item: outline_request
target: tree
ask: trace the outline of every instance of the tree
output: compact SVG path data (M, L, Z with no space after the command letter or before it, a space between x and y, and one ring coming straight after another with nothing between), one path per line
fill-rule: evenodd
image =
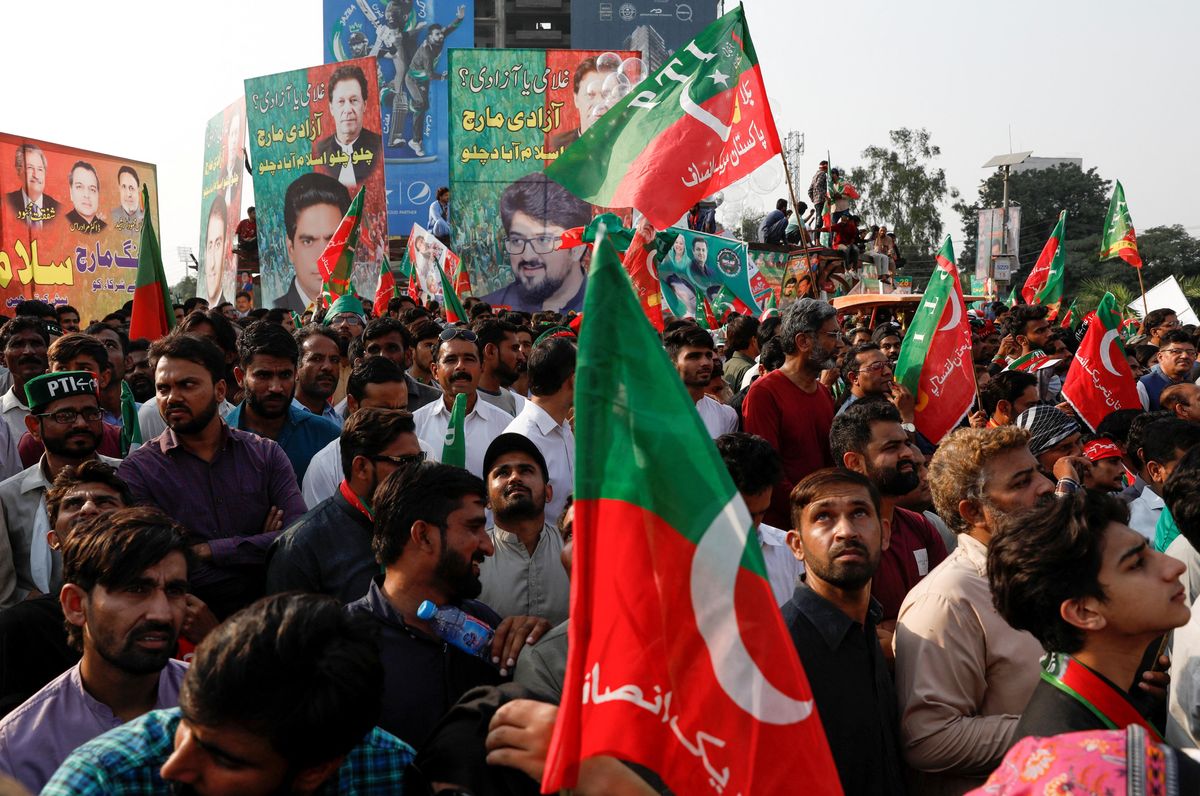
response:
M1143 261L1143 276L1147 289L1172 274L1182 281L1200 276L1200 241L1188 234L1183 226L1177 225L1154 227L1137 233L1139 253ZM1120 260L1115 262L1124 265Z
M182 304L187 299L196 295L196 289L197 281L195 276L189 274L185 276L169 289L171 298L174 303Z
M858 203L858 214L868 223L887 224L896 237L907 258L912 260L929 258L942 242L943 226L938 207L948 197L957 198L958 192L947 187L944 169L933 167L931 161L940 156L940 147L931 143L931 134L923 128L916 130L903 128L889 132L891 147L869 146L861 153L867 164L853 168L848 179L862 193Z

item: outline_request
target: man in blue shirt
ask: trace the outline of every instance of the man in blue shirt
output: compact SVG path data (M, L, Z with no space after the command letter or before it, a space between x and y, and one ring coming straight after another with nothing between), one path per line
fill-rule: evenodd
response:
M179 709L153 711L93 740L71 753L42 792L54 796L147 796L181 790L201 795L239 793L404 794L405 770L414 755L409 745L374 727L379 719L384 672L369 623L343 611L334 599L315 595L279 595L261 600L220 625L199 647L183 682Z
M235 368L235 376L244 391L244 400L225 419L230 427L248 431L279 443L292 465L298 483L302 482L309 463L315 454L340 434L340 427L330 419L314 414L293 404L299 348L294 338L280 325L259 321L249 325L238 342L239 366Z

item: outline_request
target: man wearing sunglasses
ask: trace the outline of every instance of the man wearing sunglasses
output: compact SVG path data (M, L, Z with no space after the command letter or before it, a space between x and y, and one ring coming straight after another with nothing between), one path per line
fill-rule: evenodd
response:
M24 420L31 437L45 445L45 452L34 465L0 483L0 518L5 533L0 533L0 548L12 548L0 550L0 607L48 591L56 555L48 545L49 520L44 495L63 468L98 458L115 467L119 460L96 456L103 429L96 378L87 371L60 371L41 375L26 382L24 386L30 413Z
M466 396L465 415L463 425L466 446L465 459L466 469L478 477L483 477L484 455L492 441L506 430L513 417L502 409L487 402L479 400L478 387L482 372L482 352L479 339L473 331L458 327L448 327L440 334L431 367L434 376L442 390L441 398L419 409L414 415L417 434L421 441L438 455L443 451L445 444L455 398L460 393Z
M521 178L508 186L501 196L500 213L506 236L504 242L514 280L502 288L483 297L483 301L495 306L507 306L516 311L533 313L545 310L564 312L582 310L586 281L585 267L587 246L562 248L561 234L568 229L587 225L591 220L593 208L538 172Z
M266 590L268 594L291 591L322 593L338 598L345 605L367 594L372 577L380 571L371 547L374 495L380 483L394 471L424 461L425 457L416 435L412 415L402 410L364 407L347 419L340 441L343 480L335 493L302 516L274 541L267 555Z

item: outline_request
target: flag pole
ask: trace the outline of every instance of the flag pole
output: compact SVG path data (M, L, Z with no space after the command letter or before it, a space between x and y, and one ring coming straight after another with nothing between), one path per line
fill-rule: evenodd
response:
M1149 314L1148 303L1142 275L1142 268L1139 267L1135 269L1137 273L1139 284L1139 286L1143 300L1144 312L1147 316Z

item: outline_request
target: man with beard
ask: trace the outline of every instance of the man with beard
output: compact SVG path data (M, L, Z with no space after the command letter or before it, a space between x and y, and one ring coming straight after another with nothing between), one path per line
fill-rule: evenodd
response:
M257 320L248 326L238 342L240 364L235 370L235 376L244 389L244 400L227 416L226 421L231 427L251 432L277 442L289 459L299 486L313 456L340 433L339 424L293 404L299 350L295 339L280 326Z
M1011 746L1017 722L1039 679L1041 646L1031 634L1013 629L996 611L987 579L987 549L993 532L1007 515L1052 499L1053 484L1039 472L1038 463L1030 451L1028 432L1011 425L987 429L957 429L941 442L930 463L929 482L938 514L957 535L958 547L906 596L900 610L894 639L896 690L900 697L902 751L915 776L916 793L929 794L961 794L984 782Z
M829 303L804 297L784 309L779 333L785 357L782 367L757 379L751 386L743 402L743 430L767 440L782 457L783 474L773 493L771 505L764 519L770 526L792 528L789 498L792 489L805 475L832 464L829 448L829 432L834 416L833 400L830 391L819 379L822 371L833 367L841 345L841 338L834 308Z
M532 441L518 433L503 433L494 440L485 454L484 470L487 474L488 504L494 516L494 526L487 529L495 552L481 567L480 577L484 588L479 598L501 616L528 615L544 617L554 626L567 619L569 603L569 581L561 560L563 541L557 528L546 519L546 505L555 492L549 481L545 459Z
M323 324L334 332L340 341L342 360L338 383L331 400L336 405L344 399L347 381L353 365L353 358L350 354L349 347L351 342L362 337L366 323L366 317L361 299L354 295L346 294L332 302L325 315Z
M375 494L373 550L385 573L372 580L367 595L347 607L348 612L370 616L380 631L379 641L386 677L379 726L410 744L420 744L461 695L477 685L496 685L511 671L522 648L537 641L549 626L545 620L519 615L504 620L476 598L481 594L480 567L494 549L486 528L485 502L487 494L483 481L463 469L440 464L424 463L392 472ZM496 629L489 657L473 656L438 638L433 624L417 617L417 607L427 599L439 606L454 605Z
M561 235L567 229L587 225L592 219L592 208L539 172L521 178L509 185L500 198L500 216L506 235L504 244L513 274L513 282L482 298L487 304L507 306L516 311L534 313L545 310L562 312L581 311L587 281L584 268L587 246L583 245L566 249L561 247Z
M64 759L80 745L149 711L176 706L187 665L173 658L186 613L189 565L192 554L183 528L156 510L147 508L128 508L94 519L70 534L63 546L65 583L59 596L71 645L83 650L81 660L0 721L0 769L34 792L40 791Z
M142 337L130 341L128 352L128 366L125 373L125 380L138 404L143 404L151 400L154 396L154 376L149 361L149 353L150 342Z
M293 336L299 347L299 366L296 372L296 393L292 403L313 414L321 416L341 425L342 419L330 400L336 389L340 375L342 358L340 339L335 333L325 327L311 324L296 331Z
M371 549L372 508L375 493L380 483L396 469L421 462L425 458L415 433L411 414L405 411L380 408L364 408L348 418L339 441L342 480L334 494L316 505L277 538L267 553L266 593L290 591L318 592L336 597L344 604L357 600L367 593L372 577L380 571Z
M521 349L517 326L500 320L487 319L478 321L473 326L482 354L482 368L477 391L481 399L503 410L511 417L515 417L524 407L525 399L508 389L527 368L527 356Z
M138 502L157 506L174 519L187 522L198 564L190 574L192 590L222 619L261 595L266 551L283 526L291 523L305 511L293 470L283 450L274 441L226 425L217 412L225 396L224 355L216 345L204 338L174 333L155 342L151 348L159 410L167 424L167 430L130 453L117 470Z
M709 435L713 439L737 430L738 420L735 410L706 394L706 389L712 380L715 349L711 334L698 326L689 323L667 334L663 342L667 354L683 382Z
M848 794L905 794L904 772L899 753L896 696L876 633L882 608L871 595L873 578L879 566L884 542L880 494L864 476L840 468L819 470L800 480L792 494L793 518L787 540L794 556L805 564L805 576L781 611L803 664L844 792Z
M914 454L897 409L881 398L869 398L854 404L833 421L830 436L831 453L836 463L867 477L882 497L880 517L884 527L884 553L871 585L871 595L883 609L877 627L887 658L891 659L891 644L897 615L904 598L914 586L947 557L945 546L935 528L921 515L898 506L897 501L921 485Z
M63 468L96 458L102 435L102 423L95 377L86 371L66 371L41 375L24 384L31 413L26 419L26 428L33 437L44 445L45 451L39 461L20 473L0 483L0 523L11 547L16 576L15 591L0 588L0 605L7 605L13 599L23 599L49 590L54 558L46 539L49 524L45 508L45 493ZM118 460L99 457L115 466Z
M873 329L871 340L878 345L888 359L893 363L897 361L903 338L899 326L891 322L886 322Z
M85 328L84 333L97 339L106 349L110 373L107 380L102 379L100 397L105 422L118 427L123 427L122 412L122 385L127 367L126 359L129 342L124 332L116 330L105 323L94 323Z
M381 356L390 360L403 370L416 361L417 353L412 333L399 321L393 318L376 318L368 323L362 334L365 356ZM426 405L442 398L440 388L423 383L407 374L405 378L408 395L407 410L414 412ZM434 322L428 321L434 328L432 336L435 343L441 330Z
M417 433L422 442L440 458L445 442L455 398L460 393L466 396L465 416L463 423L466 447L465 462L467 470L479 477L483 472L483 458L490 443L504 431L513 418L503 410L485 401L479 400L477 387L481 372L481 347L474 331L450 326L440 334L432 368L434 375L442 389L442 395L438 400L423 407L414 413Z
M30 413L26 400L25 386L28 381L46 372L48 368L47 350L50 343L49 334L45 322L37 318L26 316L17 316L0 327L0 347L3 351L4 363L11 376L11 387L0 399L0 411L10 430L14 446L25 431L25 419Z
M858 401L870 397L880 397L891 400L896 390L896 385L893 378L894 364L882 351L879 345L870 342L853 345L841 358L840 369L850 388L846 393L837 411L838 416ZM914 418L910 417L904 420L910 424Z

